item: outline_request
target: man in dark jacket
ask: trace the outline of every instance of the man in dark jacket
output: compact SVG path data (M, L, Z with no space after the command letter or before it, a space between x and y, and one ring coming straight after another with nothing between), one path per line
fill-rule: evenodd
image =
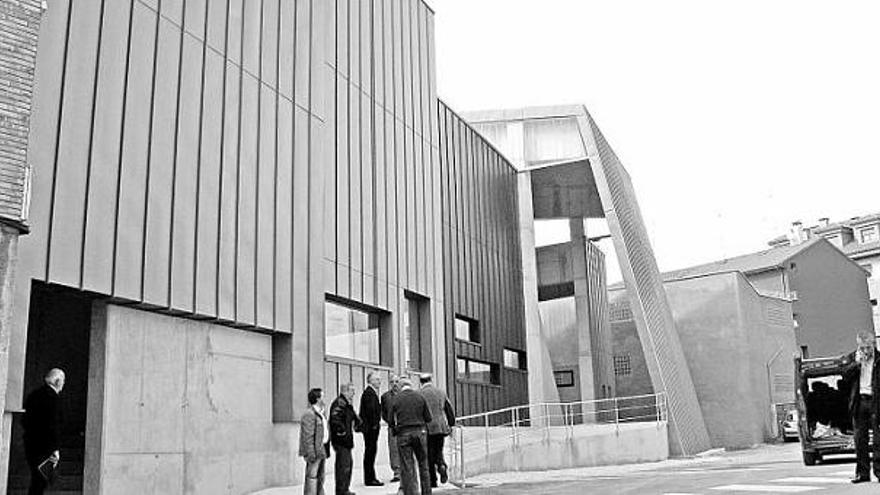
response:
M323 391L319 388L313 388L308 393L309 408L305 411L301 418L301 425L299 455L303 457L306 462L304 491L304 495L324 495L323 487L325 468L325 461L330 454L329 441L329 429L324 410Z
M59 369L52 369L46 374L43 385L29 394L24 403L25 412L23 418L25 452L28 465L31 471L31 482L28 495L42 495L48 483L39 470L39 466L48 459L56 466L60 459L60 450L59 432L60 422L59 413L60 405L58 396L63 388L65 381L65 373Z
M427 424L431 422L432 418L428 405L422 395L412 389L412 382L407 378L403 378L399 381L401 390L395 398L391 408L391 426L397 438L401 463L401 488L405 495L427 495L431 493L431 487L429 477L427 455ZM413 455L418 463L419 473L417 484Z
M360 420L352 405L354 394L354 386L350 383L340 385L340 395L333 402L330 409L330 427L331 443L336 453L335 466L335 491L337 495L354 495L349 489L352 475L352 450L354 446L353 431L360 431Z
M361 407L359 411L361 418L361 432L364 436L364 486L380 486L385 485L376 476L376 447L379 441L379 428L382 417L382 408L379 402L379 386L383 383L377 372L371 371L367 376L367 387L361 395Z
M421 388L420 392L425 399L432 415L432 421L427 424L427 444L429 471L432 488L437 486L437 476L439 472L441 483L446 483L448 479L447 466L443 454L445 437L449 435L455 420L451 404L445 391L434 386L432 382L432 375L423 373L420 377Z
M381 397L381 404L382 418L385 422L389 426L387 430L389 457L390 466L393 472L393 477L390 482L396 482L400 481L400 460L396 437L390 427L391 422L390 418L391 408L395 397L399 390L399 379L397 375L391 375L390 379L389 388Z
M847 357L850 363L844 372L844 379L851 384L849 403L849 411L854 425L854 439L856 454L856 476L850 481L857 483L870 481L869 436L869 429L873 429L875 437L873 444L873 472L880 479L880 381L880 365L877 361L877 353L874 334L860 331L857 338L858 349Z

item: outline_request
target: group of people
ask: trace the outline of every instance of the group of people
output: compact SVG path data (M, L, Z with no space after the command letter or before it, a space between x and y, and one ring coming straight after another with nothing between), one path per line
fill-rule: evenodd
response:
M419 377L420 387L416 390L410 378L391 376L388 390L380 396L381 378L378 372L370 372L367 377L367 386L361 394L359 413L355 411L353 404L355 389L352 383L340 385L340 393L326 412L322 388L311 389L308 394L309 407L302 416L299 454L306 460L304 494L322 494L325 466L332 449L335 453L334 475L336 495L351 495L352 459L355 432L361 432L364 441L363 472L365 486L383 486L375 472L375 463L382 420L388 425L388 441L389 459L393 474L392 482L400 482L399 491L407 495L430 494L433 487L448 480L447 465L443 456L444 442L455 422L455 415L446 393L433 385L431 374L424 374Z

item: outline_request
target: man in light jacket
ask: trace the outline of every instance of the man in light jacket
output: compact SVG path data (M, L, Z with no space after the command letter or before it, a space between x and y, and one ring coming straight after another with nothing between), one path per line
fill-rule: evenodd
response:
M330 456L329 435L329 425L324 413L323 391L319 388L313 388L308 393L309 408L305 411L301 418L301 429L299 453L306 461L304 495L324 495L323 487L326 459Z
M432 420L427 426L428 461L430 478L432 487L437 487L437 476L439 472L440 483L446 483L448 479L447 465L443 456L445 437L449 435L455 422L455 416L450 402L445 391L434 386L431 374L422 374L420 378L421 388L420 392L425 399L431 412Z

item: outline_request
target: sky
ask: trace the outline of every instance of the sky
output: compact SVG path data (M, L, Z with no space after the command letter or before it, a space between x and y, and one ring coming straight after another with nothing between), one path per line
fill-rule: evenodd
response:
M880 27L880 1L748 0L650 0L428 0L435 13L437 81L439 97L457 111L573 103L585 104L631 176L660 269L664 271L766 249L768 240L785 233L796 219L810 226L823 216L838 220L880 211Z

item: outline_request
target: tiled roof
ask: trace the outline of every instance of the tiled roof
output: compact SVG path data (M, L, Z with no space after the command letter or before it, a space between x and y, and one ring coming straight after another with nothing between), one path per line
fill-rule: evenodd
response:
M777 247L758 252L686 268L663 273L661 277L664 282L702 276L719 273L737 271L745 274L756 273L783 266L786 261L819 242L829 242L821 238L814 238L798 245ZM623 287L623 283L608 286L612 291Z

